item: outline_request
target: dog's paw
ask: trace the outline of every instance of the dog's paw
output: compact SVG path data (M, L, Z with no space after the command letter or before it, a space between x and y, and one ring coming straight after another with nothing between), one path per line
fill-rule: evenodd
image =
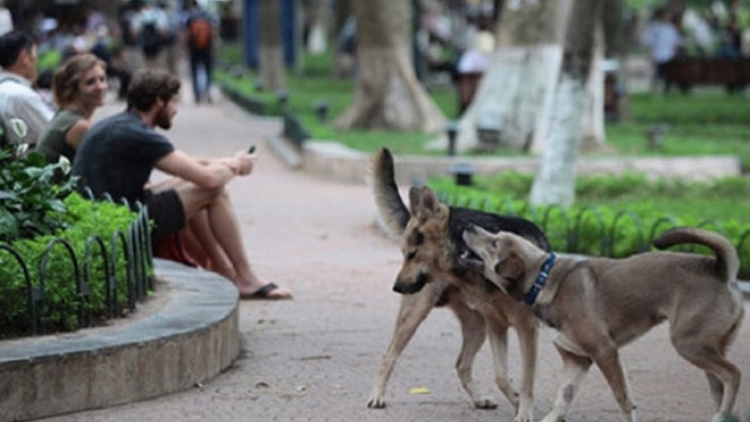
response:
M479 409L494 409L498 407L498 403L493 400L488 398L480 398L482 399L475 400L474 403L475 407Z
M369 399L367 403L367 407L371 409L382 409L386 407L386 403L384 399L382 397L378 396L374 396Z
M513 422L533 422L533 416L530 411L529 413L523 414L525 413L518 413L513 420Z

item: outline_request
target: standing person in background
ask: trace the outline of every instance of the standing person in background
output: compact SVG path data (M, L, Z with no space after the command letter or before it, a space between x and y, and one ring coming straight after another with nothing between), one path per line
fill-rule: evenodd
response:
M234 282L242 299L290 299L292 294L290 290L262 279L252 268L245 252L238 220L225 187L233 178L251 175L257 156L242 149L231 156L213 159L199 159L177 149L157 128L169 130L177 110L180 86L180 79L164 70L141 69L135 73L128 91L126 110L98 122L84 135L73 162L72 174L80 177L81 187L88 186L97 198L107 193L117 200L124 198L131 204L144 203L154 225L151 244L156 245L167 236L184 229L188 223L216 265L215 270ZM154 168L173 177L156 184L148 183Z
M12 16L8 8L4 5L4 0L0 0L0 35L3 35L13 30L14 28L13 23Z
M196 0L187 0L186 5L184 40L189 59L192 83L195 102L199 103L205 100L211 103L210 90L212 79L214 34L217 24L215 18L200 7Z
M4 130L3 141L18 144L24 143L35 146L43 129L53 117L53 111L44 101L41 95L32 88L32 84L37 75L37 54L36 45L32 36L26 32L15 30L0 36L0 83L0 116Z
M661 7L655 11L654 19L649 24L643 34L642 40L649 50L649 54L654 70L654 77L652 81L652 89L656 90L659 84L663 85L664 92L668 92L669 88L669 84L665 77L665 71L668 63L676 56L681 43L681 38L678 30L672 22L669 11L665 7Z
M130 29L134 38L138 40L146 67L153 69L158 68L167 68L165 51L169 35L169 20L165 11L155 5L155 0L141 0L142 4L140 10L134 15L130 24Z
M51 121L43 131L37 146L37 151L41 152L49 163L56 163L62 155L72 163L77 148L84 134L91 127L91 119L95 110L104 104L104 100L108 89L105 63L94 55L86 53L73 56L66 61L55 71L52 81L52 90L55 102L59 108Z
M165 42L165 56L167 69L173 74L178 74L178 63L180 56L179 51L180 47L179 42L179 36L182 23L180 14L170 7L165 0L158 0L158 7L166 14L168 21L168 33Z

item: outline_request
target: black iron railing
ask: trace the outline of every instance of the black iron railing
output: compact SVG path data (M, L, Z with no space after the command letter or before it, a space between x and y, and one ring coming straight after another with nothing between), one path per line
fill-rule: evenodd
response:
M633 211L620 211L606 218L602 216L603 209L590 205L569 210L554 206L536 208L528 203L522 203L505 198L499 201L476 196L438 190L438 195L441 201L449 205L469 208L494 213L522 217L530 220L539 226L547 235L556 250L567 253L582 254L614 258L650 250L650 242L663 231L679 225L675 218L668 216L660 217L646 223ZM735 229L733 233L728 233L720 222L713 220L704 220L695 225L722 234L733 242L742 263L739 276L746 280L750 275L750 250L746 250L750 233L750 227L742 228L739 232ZM698 247L687 245L678 249L685 251L695 251Z
M142 301L154 287L153 266L153 257L150 239L149 219L146 207L139 203L132 207L123 199L123 205L135 210L137 215L133 222L124 231L115 230L110 238L106 239L97 234L93 234L86 239L85 250L81 256L77 256L72 246L67 240L60 238L53 238L41 254L36 272L37 277L32 277L32 271L22 255L9 244L0 244L0 253L10 254L21 268L26 292L26 309L31 335L48 334L47 320L50 310L46 295L50 293L45 287L50 278L53 264L60 265L60 260L72 270L77 306L76 329L93 326L91 299L93 294L98 293L104 295L104 312L102 316L107 319L119 317L123 314L122 304L126 306L128 312L135 312L137 303ZM95 284L103 286L104 292L92 292L92 267L99 264L104 271L97 271L103 278L102 283ZM126 299L118 298L118 273L124 273ZM124 268L119 268L118 262L124 262ZM60 253L52 253L62 249ZM105 198L111 201L111 197Z

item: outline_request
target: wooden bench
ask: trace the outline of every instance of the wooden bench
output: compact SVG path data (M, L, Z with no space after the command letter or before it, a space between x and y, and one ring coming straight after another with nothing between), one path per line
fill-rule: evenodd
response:
M676 85L684 92L688 92L692 86L701 85L724 85L730 92L742 88L750 83L750 58L704 58L685 57L675 59L668 63L665 68L666 83Z

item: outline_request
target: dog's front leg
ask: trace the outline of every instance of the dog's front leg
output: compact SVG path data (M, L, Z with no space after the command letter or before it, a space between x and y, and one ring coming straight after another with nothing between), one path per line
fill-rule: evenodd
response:
M422 292L412 295L406 295L402 296L399 310L393 334L390 342L382 357L378 370L376 380L367 403L368 408L386 408L386 403L384 397L386 386L398 358L418 328L433 308L435 300L431 290L435 288L427 286Z
M594 360L610 386L614 394L616 400L621 410L621 417L624 422L635 422L635 406L632 402L624 370L622 366L617 348L613 345L609 345L599 349L594 357Z
M497 403L493 400L487 397L482 396L473 378L473 363L477 354L484 342L487 332L486 323L484 317L478 312L472 309L463 301L457 300L450 303L451 308L456 315L460 323L462 334L462 346L456 364L456 368L458 376L465 390L469 395L475 407L481 409L493 409L497 407Z
M520 391L519 406L514 422L531 422L533 418L534 405L533 392L537 355L538 333L538 324L533 316L529 314L528 318L513 321L519 341L520 352L522 363L522 369Z
M580 356L572 353L555 343L557 349L563 362L563 367L559 385L553 408L544 418L541 422L560 422L564 421L579 388L581 382L587 373L592 363L590 358Z

